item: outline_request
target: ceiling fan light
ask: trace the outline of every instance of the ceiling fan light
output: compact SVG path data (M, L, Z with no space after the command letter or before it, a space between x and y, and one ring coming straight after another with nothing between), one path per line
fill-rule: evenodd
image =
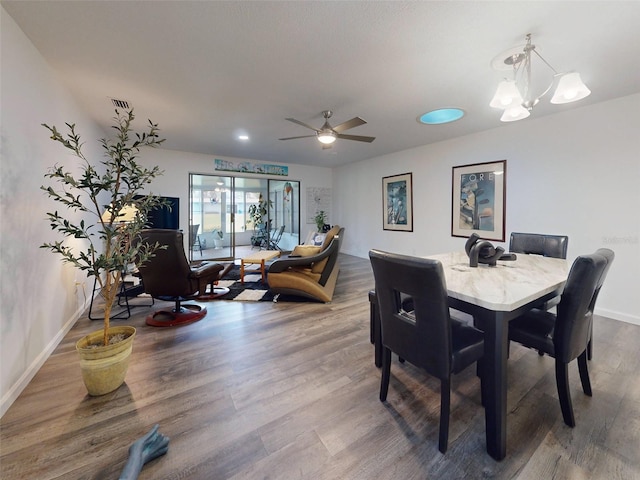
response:
M554 94L550 101L553 104L562 104L569 103L580 100L588 96L591 92L588 88L582 81L579 73L574 72L563 75L560 79L558 85Z
M498 87L494 96L489 105L494 108L504 109L519 105L524 101L516 85L515 81L505 79L499 83Z
M326 145L334 143L336 139L336 134L332 131L322 131L318 133L317 137L320 142Z
M512 107L511 107L504 110L503 114L500 119L503 122L510 122L519 120L527 118L530 114L529 110L528 110L521 105L517 105Z

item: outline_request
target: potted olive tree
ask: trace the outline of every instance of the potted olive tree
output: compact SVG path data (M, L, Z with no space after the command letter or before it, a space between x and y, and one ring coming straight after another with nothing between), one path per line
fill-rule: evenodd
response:
M101 395L117 389L124 381L136 328L129 326L110 327L111 310L120 290L123 272L146 262L160 246L140 242L139 235L145 226L148 211L163 204L160 197L142 193L154 178L162 174L158 167L146 168L137 163L136 157L141 147L155 147L165 140L158 137L158 126L149 121L146 132L140 134L132 131L133 111L120 112L116 110L113 128L116 133L113 139L100 139L105 158L98 163L91 163L82 152L82 142L74 124L66 124L68 132L65 136L54 126L43 125L51 134L51 138L72 152L80 161L81 165L76 175L58 163L45 174L54 184L41 187L51 199L65 207L64 211L47 212L47 216L52 229L65 238L61 241L47 242L40 246L60 256L63 262L70 263L96 280L105 305L104 310L103 329L79 340L75 346L80 355L83 378L90 395ZM76 212L82 212L83 219L77 220ZM81 239L81 242L64 242L70 239Z

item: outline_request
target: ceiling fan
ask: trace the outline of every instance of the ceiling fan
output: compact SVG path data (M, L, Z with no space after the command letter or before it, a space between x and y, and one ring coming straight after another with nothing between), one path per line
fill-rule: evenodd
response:
M287 120L307 128L315 131L317 134L283 138L278 140L287 140L303 138L316 137L323 145L322 149L331 148L332 143L337 139L353 140L358 141L371 143L376 137L343 134L343 131L368 123L360 117L355 117L334 127L329 124L328 120L332 115L333 111L327 110L322 112L326 123L319 129L313 127L305 123L293 118L285 118Z

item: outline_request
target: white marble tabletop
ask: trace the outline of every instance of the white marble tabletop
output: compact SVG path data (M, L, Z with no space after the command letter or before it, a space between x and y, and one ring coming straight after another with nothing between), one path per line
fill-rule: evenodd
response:
M482 264L475 268L469 267L469 258L463 250L444 254L430 255L425 257L439 260L443 265L449 296L476 305L495 311L511 311L563 286L567 278L570 266L567 260L534 255L518 254L516 261L498 261L495 267Z

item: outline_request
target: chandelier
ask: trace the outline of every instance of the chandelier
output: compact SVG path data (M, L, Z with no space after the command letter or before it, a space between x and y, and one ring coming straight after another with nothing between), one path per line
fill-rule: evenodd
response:
M550 101L554 104L562 104L581 100L591 93L580 77L579 73L575 72L558 73L536 50L536 46L531 43L531 34L527 34L526 43L522 49L513 49L498 56L492 62L492 66L496 69L513 69L513 79L505 79L501 81L493 98L490 103L491 107L502 109L503 113L500 120L504 122L517 121L528 117L531 111L541 98L549 92L557 81L557 87ZM543 92L536 96L532 92L532 76L531 72L532 58L532 53L536 55L553 73L550 84Z

